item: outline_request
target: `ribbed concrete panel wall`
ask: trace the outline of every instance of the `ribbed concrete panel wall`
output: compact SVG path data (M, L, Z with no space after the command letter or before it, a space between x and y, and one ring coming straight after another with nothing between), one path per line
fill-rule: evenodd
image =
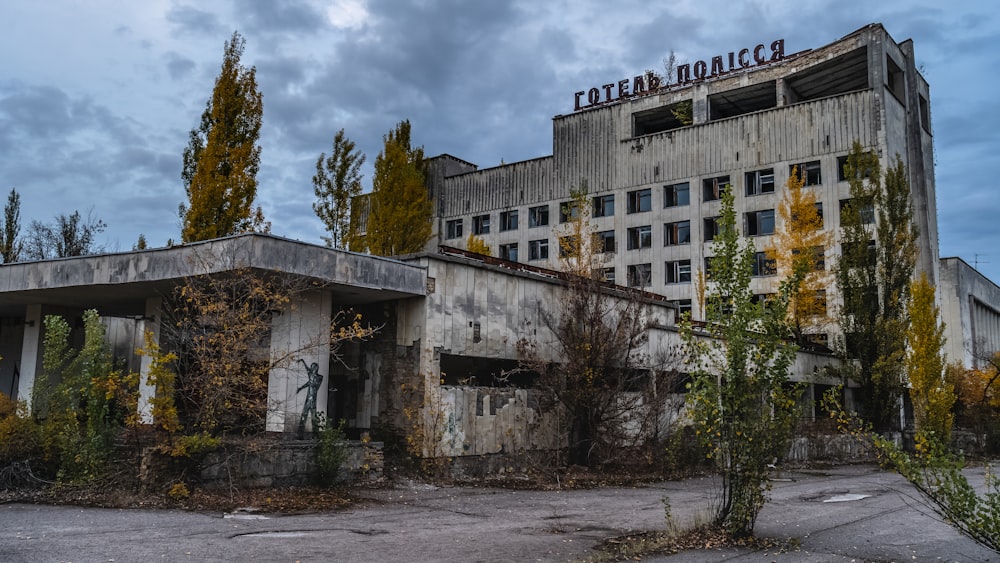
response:
M512 207L525 204L545 201L562 196L557 190L552 157L544 157L455 176L444 179L442 206L441 216L448 217Z
M557 175L563 189L563 194L568 193L569 187L578 186L586 180L590 192L595 193L614 189L620 185L615 176L616 169L614 158L618 154L621 136L616 128L620 109L616 107L610 107L557 118L554 122L554 135L553 144Z

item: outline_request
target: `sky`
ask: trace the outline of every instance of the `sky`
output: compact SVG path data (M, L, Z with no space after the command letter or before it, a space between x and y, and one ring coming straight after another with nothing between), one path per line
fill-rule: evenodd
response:
M130 250L142 233L152 247L181 238L177 206L185 201L181 155L207 101L220 68L225 42L237 29L247 40L242 64L255 67L264 102L258 198L274 234L321 245L324 227L312 210L315 162L341 127L367 157L362 184L370 190L372 166L386 132L402 119L411 120L413 141L430 156L447 153L484 168L552 154L552 117L573 112L573 92L661 67L671 50L681 64L784 38L786 54L823 46L872 22L881 22L896 41L913 39L917 65L930 84L941 257L957 255L1000 283L1000 181L1000 112L995 104L1000 83L1000 5L991 0L962 1L844 0L680 0L657 2L646 0L424 0L408 2L393 0L2 0L0 8L0 196L15 188L22 196L22 223L51 222L57 214L89 213L108 225L97 241L109 251Z

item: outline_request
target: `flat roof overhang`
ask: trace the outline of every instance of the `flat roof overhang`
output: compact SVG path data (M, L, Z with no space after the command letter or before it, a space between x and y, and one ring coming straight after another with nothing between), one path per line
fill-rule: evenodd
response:
M238 269L249 268L272 275L290 275L306 277L333 293L335 303L352 305L394 300L426 295L426 271L423 267L390 259L324 247L263 234L246 234L172 247L0 265L0 317L21 317L28 304L77 308L96 308L105 316L143 315L146 298L169 295L185 278L209 274L220 274Z

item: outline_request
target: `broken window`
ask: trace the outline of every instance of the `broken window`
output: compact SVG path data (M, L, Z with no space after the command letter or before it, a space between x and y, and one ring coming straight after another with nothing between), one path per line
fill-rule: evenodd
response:
M646 226L632 227L627 230L627 236L628 240L627 244L628 250L631 250L651 247L651 226Z
M463 219L457 219L455 220L450 220L446 222L446 239L463 238Z
M531 388L535 383L537 376L535 372L523 368L517 360L480 357L440 353L440 361L441 381L443 385L458 386ZM476 408L483 409L485 403L491 411L497 408L497 402L479 400ZM484 413L477 412L476 414L495 414L494 412Z
M904 107L906 106L905 95L905 77L904 72L887 53L886 60L886 86L893 95Z
M719 216L707 217L703 219L703 240L706 242L712 241L719 233Z
M570 200L561 203L559 207L559 215L560 223L565 223L577 218L579 215L579 210L575 201Z
M597 251L602 253L615 252L615 230L609 230L607 231L603 231L596 233L598 245Z
M746 181L745 192L747 196L751 196L774 192L775 185L773 169L766 169L746 173L745 178Z
M500 212L500 223L501 221L500 229L501 231L516 230L518 227L518 211L516 210Z
M850 180L849 179L846 169L848 159L848 155L844 155L837 158L838 180L841 182ZM870 179L873 170L871 168L867 168L858 172L860 179Z
M872 224L875 222L874 211L874 206L871 200L866 198L866 200L862 202L859 210L862 224ZM840 219L841 223L845 223L845 214L847 211L847 207L854 204L854 199L844 199L839 201L840 211Z
M529 208L529 228L544 226L549 224L549 205L543 205L541 206L533 207Z
M740 88L730 89L708 96L709 119L713 121L741 115L776 107L777 103L776 81L770 81Z
M686 126L691 124L690 106L693 102L689 99L669 105L634 113L632 115L634 137L645 135L668 131Z
M686 244L690 244L690 221L678 221L680 222L664 223L664 245L668 246Z
M651 263L646 263L644 264L639 264L629 265L627 271L628 285L631 287L647 287L651 285Z
M685 314L692 314L692 299L681 299L679 300L675 300L669 301L673 304L678 307L677 316L679 318Z
M473 227L472 226L473 234L478 235L488 234L490 231L490 215L480 215L472 217Z
M718 200L727 188L730 180L728 175L711 178L707 178L703 180L703 201L709 201Z
M691 260L679 260L677 261L670 261L665 263L665 283L669 284L680 283L689 283L691 280Z
M664 207L688 206L690 202L689 184L685 182L676 184L664 186Z
M508 244L503 244L499 246L500 258L506 260L514 262L518 261L518 243L510 243Z
M548 259L548 239L541 239L539 240L533 240L529 241L529 260L541 260Z
M632 191L627 193L628 201L628 213L634 213L650 211L651 209L651 189L647 189Z
M821 172L821 164L819 160L790 165L789 172L790 176L798 173L802 179L804 187L820 185L822 183Z
M754 256L754 261L752 265L752 276L756 277L776 275L776 264L774 259L768 257L766 252L756 252Z
M593 199L593 216L596 217L614 216L614 194L607 194L607 195L595 196Z
M714 257L710 256L704 258L704 276L706 280L711 279L711 268Z
M746 236L756 236L769 235L774 233L775 225L775 215L773 209L750 212L745 213L745 232Z
M602 279L607 282L613 284L615 283L615 267L608 267L601 270Z

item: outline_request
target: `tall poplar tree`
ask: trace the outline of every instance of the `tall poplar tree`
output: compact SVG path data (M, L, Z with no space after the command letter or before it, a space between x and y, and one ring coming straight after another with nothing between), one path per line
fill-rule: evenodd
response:
M262 96L257 86L254 67L246 68L240 62L246 41L235 31L225 45L223 63L198 127L190 132L189 143L183 154L182 177L188 199L179 209L182 222L182 241L189 242L210 239L245 232L268 230L260 207L253 208L257 190L257 175L261 151L258 141L262 117Z
M911 284L911 298L908 309L910 322L906 334L908 349L906 359L906 370L910 386L909 393L913 404L916 430L946 446L950 443L951 426L954 418L952 408L956 400L954 385L945 378L945 360L943 349L945 344L944 325L940 320L939 310L935 303L935 291L925 274Z
M363 239L355 238L356 244L351 245L352 250L368 250L372 255L393 256L421 251L432 235L431 215L432 209L425 182L425 166L422 147L411 148L411 126L409 120L404 120L384 136L384 148L376 158L372 192L370 196L370 206Z
M20 237L20 195L12 188L5 206L2 227L2 233L0 233L0 256L3 263L11 263L19 260L23 249L23 242Z
M350 223L350 201L361 193L361 179L360 168L367 157L355 149L355 143L346 137L343 128L335 134L330 156L322 152L316 163L316 173L312 179L315 194L318 199L312 206L314 211L326 226L329 236L324 238L327 246L335 248L346 248L346 237Z

